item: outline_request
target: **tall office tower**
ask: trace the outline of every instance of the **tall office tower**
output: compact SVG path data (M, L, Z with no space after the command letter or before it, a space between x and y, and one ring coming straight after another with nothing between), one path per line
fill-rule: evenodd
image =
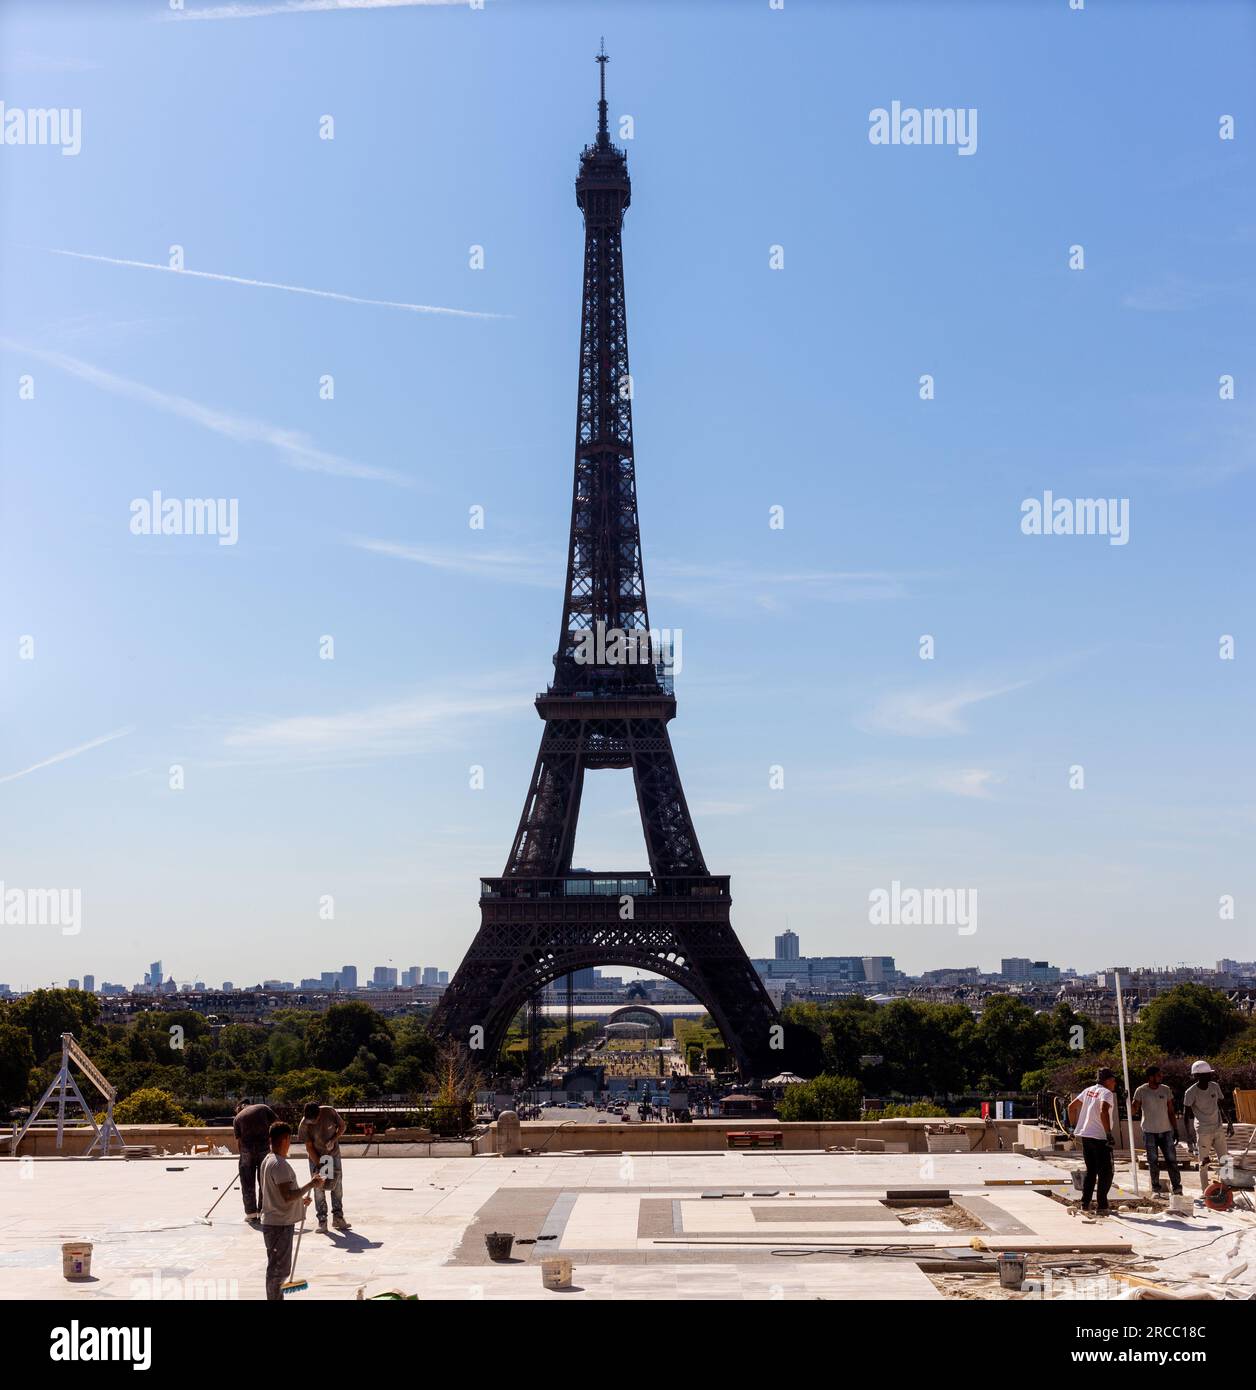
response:
M788 929L784 933L775 937L775 959L785 961L798 960L800 955L799 938L795 933Z

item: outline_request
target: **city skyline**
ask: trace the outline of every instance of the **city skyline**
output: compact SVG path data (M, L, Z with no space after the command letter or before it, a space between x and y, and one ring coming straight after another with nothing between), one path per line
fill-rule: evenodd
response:
M1018 956L1071 960L1080 972L1206 943L1207 958L1243 957L1254 891L1250 668L1241 621L1251 605L1250 311L1256 207L1244 150L1216 138L1222 112L1251 128L1251 13L1208 6L1186 39L1170 15L1086 12L1086 45L1051 11L917 13L912 27L869 7L836 12L800 1L777 15L604 5L586 27L556 7L276 15L242 25L161 23L125 11L8 6L0 17L6 105L82 109L81 149L5 149L1 355L10 383L31 376L34 398L3 394L6 717L0 736L0 876L10 888L81 890L77 930L5 921L9 981L129 976L132 961L165 950L198 978L265 978L274 959L460 960L476 931L478 878L500 865L531 764L562 588L582 232L570 185L589 130L596 37L607 33L612 126L630 151L635 193L624 231L645 568L656 622L685 633L676 752L711 871L733 875L733 927L756 959L791 922L817 954L891 955L908 971ZM868 115L900 99L980 110L974 154L872 144ZM606 773L586 789L576 861L642 867L645 854L624 778ZM1024 534L1020 506L1046 494L1129 498L1129 540ZM975 929L872 922L869 896L897 885L975 894ZM155 496L236 500L235 536L142 535L132 506ZM277 90L286 47L298 34L306 62ZM693 217L719 195L728 209L716 235ZM1077 84L1061 107L1058 72Z

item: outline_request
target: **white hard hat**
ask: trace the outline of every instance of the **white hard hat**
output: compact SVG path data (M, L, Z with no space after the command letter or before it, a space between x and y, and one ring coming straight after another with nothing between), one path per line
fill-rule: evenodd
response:
M1208 1061L1204 1060L1197 1060L1192 1065L1190 1069L1192 1075L1206 1074L1210 1073L1214 1070Z

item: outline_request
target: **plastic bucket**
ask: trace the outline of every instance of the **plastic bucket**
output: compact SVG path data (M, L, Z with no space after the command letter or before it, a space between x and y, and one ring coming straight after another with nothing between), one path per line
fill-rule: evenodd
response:
M488 1254L491 1260L499 1262L509 1260L514 1239L513 1234L493 1232L485 1234L485 1241Z
M571 1260L560 1258L542 1259L541 1266L543 1286L548 1289L556 1290L569 1289L571 1286L573 1266Z
M1024 1254L1007 1252L999 1254L997 1262L1000 1284L1004 1288L1019 1289L1025 1280L1026 1258Z
M91 1277L90 1269L93 1246L90 1242L75 1241L62 1244L63 1271L64 1277L68 1280L87 1279Z

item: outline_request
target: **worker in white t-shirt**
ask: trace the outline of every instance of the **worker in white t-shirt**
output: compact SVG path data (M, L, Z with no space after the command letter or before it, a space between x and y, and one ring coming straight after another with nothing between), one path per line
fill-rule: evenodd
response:
M1097 1215L1105 1216L1109 1213L1108 1198L1114 1174L1115 1073L1107 1068L1099 1068L1096 1083L1080 1092L1069 1105L1068 1116L1076 1137L1080 1139L1086 1168L1082 1196L1082 1211L1088 1212L1097 1187Z
M1218 1159L1223 1179L1227 1175L1228 1137L1233 1136L1233 1122L1227 1110L1223 1091L1209 1062L1199 1059L1191 1066L1192 1084L1186 1091L1183 1100L1185 1113L1194 1126L1199 1159L1199 1176L1201 1191L1206 1191L1210 1183L1210 1158Z

